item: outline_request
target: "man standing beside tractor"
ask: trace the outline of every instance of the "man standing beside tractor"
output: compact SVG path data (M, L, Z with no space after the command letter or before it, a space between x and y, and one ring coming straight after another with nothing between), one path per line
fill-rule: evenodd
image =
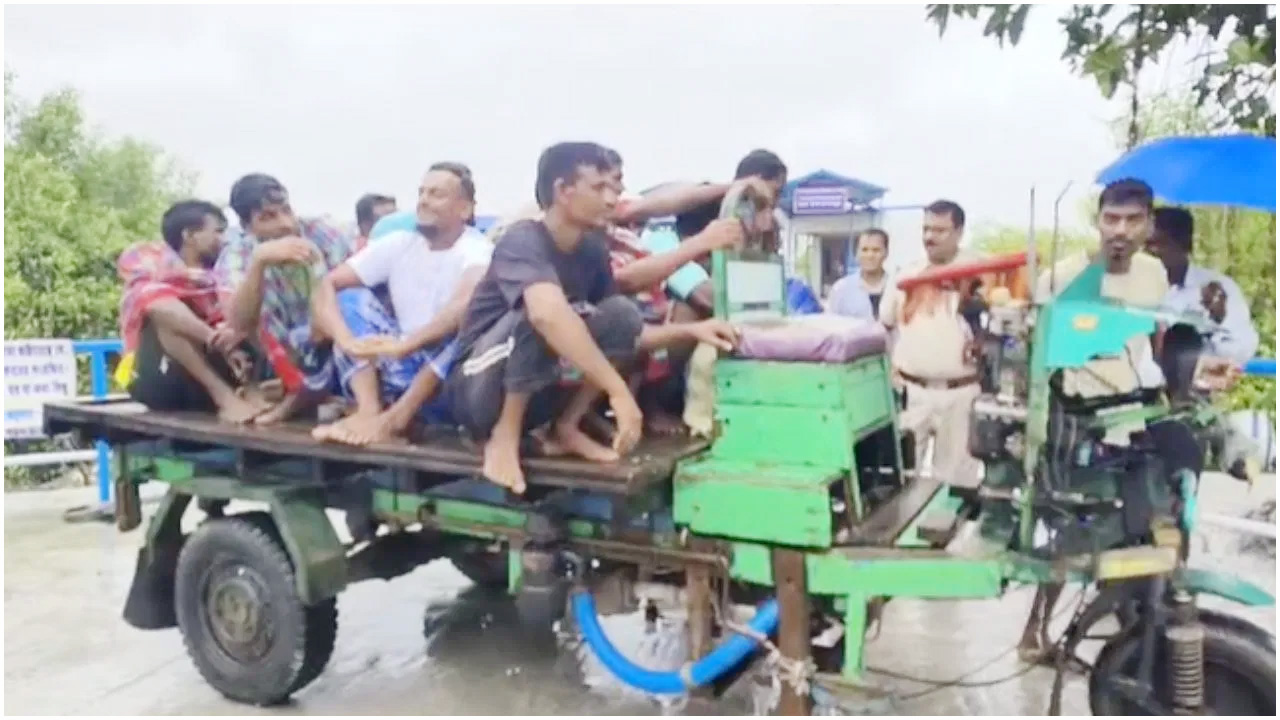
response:
M886 287L878 309L881 323L897 333L892 352L892 364L896 380L905 393L905 409L899 420L900 431L913 434L916 452L915 469L923 470L927 441L933 439L932 466L950 484L971 488L979 481L980 463L970 455L967 444L971 405L980 392L978 371L969 327L959 312L963 299L958 291L925 284L906 293L895 286ZM927 261L907 270L907 275L973 258L959 247L965 224L965 211L955 202L941 199L924 208L923 239Z

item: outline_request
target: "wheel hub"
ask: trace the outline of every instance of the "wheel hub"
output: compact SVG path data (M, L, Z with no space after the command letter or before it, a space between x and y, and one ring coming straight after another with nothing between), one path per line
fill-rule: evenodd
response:
M244 566L234 566L213 574L207 586L207 618L215 641L228 654L240 662L249 662L261 659L271 647L270 624L266 616L267 605L262 581L253 570Z

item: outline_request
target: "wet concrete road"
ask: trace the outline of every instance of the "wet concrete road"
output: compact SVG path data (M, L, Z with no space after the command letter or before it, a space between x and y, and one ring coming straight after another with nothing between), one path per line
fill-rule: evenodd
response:
M611 681L584 652L565 651L549 662L514 643L509 605L483 596L444 560L390 582L371 581L353 586L339 598L340 628L334 657L324 673L286 708L260 709L231 704L205 685L186 656L178 631L141 632L119 619L142 531L121 535L111 525L63 523L61 511L91 498L88 490L6 494L5 501L4 709L7 714L273 714L657 714L682 710L679 704L666 708ZM870 665L917 677L951 679L998 658L965 680L970 683L1007 676L1020 668L1010 648L1017 640L1032 594L1021 589L998 601L940 602L897 601L888 605L879 635L867 646ZM1008 683L989 688L951 687L898 703L899 714L1043 715L1052 675L1037 668ZM678 667L683 651L679 628L646 637L639 616L605 618L606 631L624 653L653 667ZM1228 568L1275 592L1275 560L1240 554L1236 535L1214 530L1195 549L1196 564ZM1237 515L1274 493L1274 480L1265 481L1253 497L1232 480L1207 480L1206 509ZM751 714L769 695L747 680L728 698L698 711L720 714ZM1088 714L1080 680L1071 680L1065 695L1064 714ZM1275 608L1235 611L1274 632ZM885 680L905 696L928 688L911 682Z

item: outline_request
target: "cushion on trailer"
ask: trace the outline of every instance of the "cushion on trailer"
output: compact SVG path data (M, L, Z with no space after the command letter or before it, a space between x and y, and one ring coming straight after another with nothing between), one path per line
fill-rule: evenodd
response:
M824 314L787 317L786 321L774 323L748 323L740 326L740 341L735 356L747 359L802 362L842 363L886 352L888 337L886 330L875 320Z

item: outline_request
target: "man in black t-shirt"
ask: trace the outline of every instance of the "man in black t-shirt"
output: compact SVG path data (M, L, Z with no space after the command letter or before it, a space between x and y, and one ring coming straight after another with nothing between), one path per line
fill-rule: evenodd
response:
M526 488L518 454L523 432L552 422L551 440L565 451L598 462L614 462L634 448L641 435L642 415L618 366L629 364L638 349L654 349L689 340L708 342L730 350L737 339L729 325L718 321L646 327L636 305L616 290L607 244L599 229L613 212L619 192L609 175L612 165L606 149L594 143L562 143L546 149L539 160L535 194L545 217L513 224L497 243L489 268L475 290L459 333L460 360L448 383L452 409L461 424L485 442L483 472L488 479L520 494ZM581 431L582 418L603 391L618 423L611 448L601 445ZM560 357L582 372L584 383L556 417Z

